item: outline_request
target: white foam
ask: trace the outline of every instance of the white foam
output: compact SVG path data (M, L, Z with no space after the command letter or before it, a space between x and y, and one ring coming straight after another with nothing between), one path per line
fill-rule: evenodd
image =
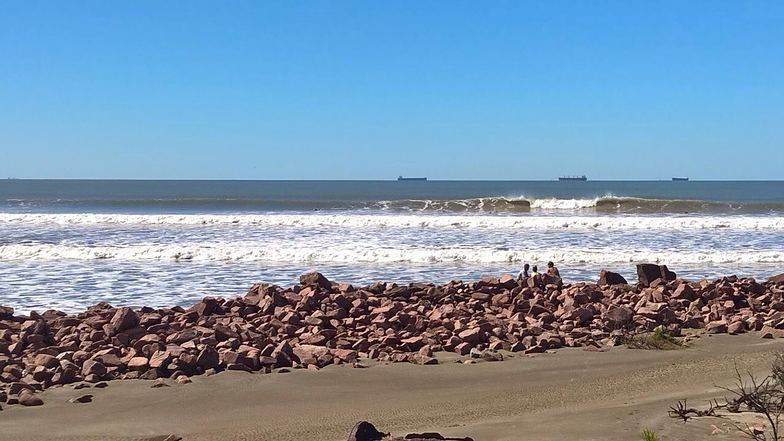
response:
M543 199L532 199L529 206L534 209L553 210L570 210L568 211L581 210L596 207L599 200L599 198L587 199L566 199L547 198Z
M745 230L784 230L784 216L695 216L597 215L588 216L566 215L438 215L408 214L390 215L334 214L321 213L315 214L176 214L154 215L112 214L55 214L33 213L0 213L0 225L19 225L42 224L79 226L84 225L163 225L208 226L234 225L245 226L310 228L430 228L434 229L451 228L486 229L583 230L701 230L722 229Z
M19 260L95 260L104 259L156 261L245 262L316 262L349 264L354 262L377 263L462 263L485 264L499 263L555 261L567 264L613 264L631 262L661 262L676 264L729 264L784 263L784 251L762 250L730 250L719 252L708 250L693 251L683 250L664 251L649 249L638 250L618 248L587 249L583 247L566 247L555 249L531 250L502 250L481 246L435 248L431 247L390 247L368 244L350 243L325 246L319 244L310 247L296 246L263 247L243 244L187 245L74 246L57 244L33 245L20 244L0 246L0 261Z

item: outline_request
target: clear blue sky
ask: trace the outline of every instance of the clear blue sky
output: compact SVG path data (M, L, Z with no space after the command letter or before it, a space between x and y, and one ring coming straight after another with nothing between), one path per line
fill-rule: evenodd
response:
M668 178L675 175L724 179L784 179L784 1L763 1L397 1L211 2L199 1L3 1L0 16L0 176L40 178L98 178L387 179L402 174L444 179L550 179L561 174L586 174L595 179Z

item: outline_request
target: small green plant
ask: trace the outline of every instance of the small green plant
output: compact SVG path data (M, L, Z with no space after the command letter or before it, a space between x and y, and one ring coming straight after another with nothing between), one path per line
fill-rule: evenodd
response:
M659 326L651 333L643 334L639 334L628 337L625 341L626 346L632 349L667 350L678 349L683 347L682 343L667 332L665 328Z
M644 441L659 441L659 439L654 432L649 429L645 428L641 433L641 439Z

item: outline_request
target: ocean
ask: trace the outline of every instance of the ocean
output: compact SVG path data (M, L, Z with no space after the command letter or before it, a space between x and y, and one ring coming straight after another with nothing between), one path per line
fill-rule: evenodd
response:
M206 295L227 296L242 294L252 283L265 281L289 286L303 272L314 268L333 280L361 284L382 280L395 282L473 280L484 274L518 273L525 262L542 266L552 259L567 281L595 280L600 269L616 270L634 282L636 262L664 263L681 276L692 279L734 274L764 278L784 271L784 181L765 182L575 181L135 181L106 180L5 180L0 181L0 302L21 311L55 309L73 312L100 301L131 307L189 305Z

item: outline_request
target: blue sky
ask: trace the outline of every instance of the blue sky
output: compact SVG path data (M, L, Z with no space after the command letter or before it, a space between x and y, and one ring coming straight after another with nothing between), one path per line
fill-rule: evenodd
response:
M654 179L682 175L707 179L783 179L784 152L784 1L557 1L426 1L187 2L25 1L3 2L0 18L0 176L56 178L388 179L402 174L444 179L549 179L562 174L586 174L595 179Z

